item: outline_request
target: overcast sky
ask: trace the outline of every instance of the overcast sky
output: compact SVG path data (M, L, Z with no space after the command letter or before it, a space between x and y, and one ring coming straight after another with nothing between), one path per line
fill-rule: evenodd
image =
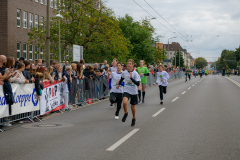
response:
M161 39L161 43L167 44L169 38L176 36L178 37L174 39L170 39L170 43L174 41L180 43L182 47L187 49L191 54L195 58L200 56L205 57L220 57L222 50L225 49L234 50L239 47L240 43L240 0L144 0L134 0L152 15L158 19L156 20L151 20L152 25L156 28L157 35L165 36ZM108 0L107 5L108 7L113 9L117 17L122 17L128 14L138 21L145 17L152 17L141 8L132 0ZM147 2L161 15L160 17L146 2ZM217 58L205 58L209 61L215 61ZM163 20L161 16L164 18L167 22ZM189 41L185 42L187 38ZM181 36L178 32L182 34Z

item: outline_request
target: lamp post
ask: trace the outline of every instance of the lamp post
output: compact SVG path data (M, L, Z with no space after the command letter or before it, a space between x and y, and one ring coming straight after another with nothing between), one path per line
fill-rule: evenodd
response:
M55 16L59 18L59 64L61 64L61 51L60 38L60 22L61 18L63 18L61 14L60 15L60 11L59 9L59 13Z
M168 47L167 60L168 60L167 64L168 66L169 60L169 39L175 38L177 37L172 37L168 39ZM175 64L176 66L176 63Z

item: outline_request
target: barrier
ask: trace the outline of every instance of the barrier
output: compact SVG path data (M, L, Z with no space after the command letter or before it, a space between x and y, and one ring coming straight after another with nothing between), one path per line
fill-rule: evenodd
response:
M38 97L36 93L35 86L34 84L12 84L12 89L15 102L12 106L10 106L6 104L5 99L3 92L3 86L0 86L0 126L4 121L8 120L6 121L12 122L27 118L31 120L33 123L33 118L37 118L38 120L39 106L40 108ZM11 107L11 114L10 111L10 107Z

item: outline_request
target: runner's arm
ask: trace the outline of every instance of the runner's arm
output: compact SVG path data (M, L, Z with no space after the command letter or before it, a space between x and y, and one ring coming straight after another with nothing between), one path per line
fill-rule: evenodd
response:
M122 76L118 84L119 85L121 85L124 79Z
M110 77L109 82L109 89L111 89L111 87L112 79Z
M139 86L140 85L140 81L137 81L132 78L130 78L135 85Z
M146 73L143 75L148 76L149 76L149 73Z

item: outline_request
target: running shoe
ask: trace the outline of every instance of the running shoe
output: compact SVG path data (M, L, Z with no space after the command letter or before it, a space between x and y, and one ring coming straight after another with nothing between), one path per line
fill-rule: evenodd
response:
M122 122L125 122L128 115L128 113L125 113L122 119Z
M115 119L118 120L119 118L119 116L115 116Z
M163 105L163 101L161 100L160 104Z
M136 119L132 119L132 121L131 126L135 126Z
M145 102L143 98L142 103L144 103Z

